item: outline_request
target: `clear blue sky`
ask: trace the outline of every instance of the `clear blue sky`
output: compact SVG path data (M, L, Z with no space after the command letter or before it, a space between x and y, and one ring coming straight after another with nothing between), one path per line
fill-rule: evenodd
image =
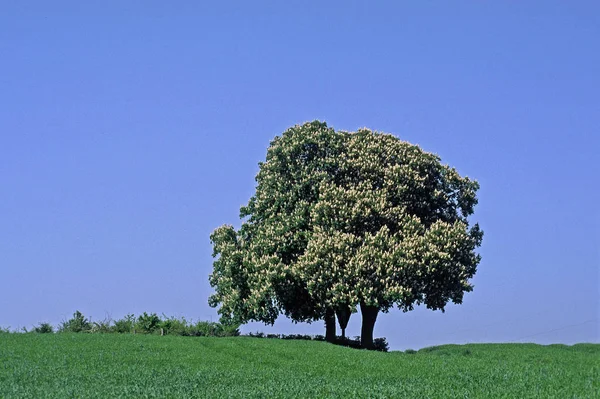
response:
M405 314L395 310L379 317L374 335L387 337L393 349L414 348L443 343L488 342L599 342L600 198L598 156L600 149L600 9L597 1L377 2L377 6L348 2L242 2L220 5L196 2L116 1L91 5L86 2L3 2L0 17L0 326L16 328L45 321L57 324L78 309L94 319L146 311L197 319L217 319L215 310L207 306L212 263L209 233L223 223L238 224L238 210L253 193L257 163L264 159L269 141L293 124L319 119L338 129L353 130L364 126L396 135L438 154L462 173L479 180L481 188L475 215L485 232L474 292L466 295L463 306L450 306L444 314L421 309ZM323 333L322 323L295 325L281 318L272 329L251 323L244 331ZM349 335L360 334L359 313L350 322Z

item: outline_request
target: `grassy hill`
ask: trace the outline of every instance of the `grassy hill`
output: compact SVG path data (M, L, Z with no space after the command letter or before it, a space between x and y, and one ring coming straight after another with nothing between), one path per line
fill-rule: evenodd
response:
M233 397L237 398L292 397L341 397L364 398L384 397L433 398L490 398L494 397L513 398L595 398L600 397L600 345L591 344L542 346L531 344L478 344L459 346L454 345L426 348L413 354L398 352L385 353L361 351L320 342L246 338L207 338L106 334L0 334L0 397L42 398L47 397Z

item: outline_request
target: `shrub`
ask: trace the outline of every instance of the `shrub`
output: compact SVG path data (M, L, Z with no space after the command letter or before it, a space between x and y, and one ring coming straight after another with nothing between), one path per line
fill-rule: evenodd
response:
M59 332L76 332L74 333L83 332L87 332L91 331L92 327L90 321L86 318L84 316L80 311L76 311L71 319L62 322L59 328Z
M416 354L417 352L416 350L412 349L408 349L403 353L408 354Z
M44 322L45 323L41 323L32 330L32 332L37 333L53 333L54 331L54 329L52 325Z
M108 333L113 332L111 324L112 324L112 319L111 321L110 317L106 317L106 318L100 321L90 323L92 324L90 332L95 333Z
M312 340L312 337L309 335L295 334L291 334L287 335L283 334L281 335L281 339L292 340Z
M240 336L239 324L221 324L221 336L228 337Z
M205 321L199 321L193 326L198 336L223 336L223 327L220 323Z
M156 332L160 327L161 321L157 314L155 313L148 314L145 312L139 316L135 324L134 330L141 333L146 334L150 334Z
M171 335L188 336L192 335L190 326L188 326L188 323L185 318L168 317L163 314L164 319L160 323L160 327L165 335Z
M389 348L389 346L385 337L381 337L383 338L375 338L374 341L374 347L373 349L377 351L388 352Z
M129 333L133 332L134 327L135 323L135 316L132 314L127 314L124 318L114 321L114 324L111 329L112 332L121 333Z

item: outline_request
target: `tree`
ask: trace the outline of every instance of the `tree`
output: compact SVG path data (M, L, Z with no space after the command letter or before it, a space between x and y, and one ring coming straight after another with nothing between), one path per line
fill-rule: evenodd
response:
M324 306L346 305L351 307L360 306L362 316L361 343L363 347L373 347L373 330L379 311L387 312L394 305L405 311L412 310L415 305L424 304L429 308L443 310L447 302L461 303L464 293L472 290L469 280L474 274L481 257L474 252L481 243L482 233L477 224L469 228L468 216L472 214L476 202L477 182L461 176L454 169L442 164L440 158L393 136L364 129L347 136L345 155L340 162L337 179L319 188L320 196L313 210L314 229L305 251L298 259L297 269L307 280L308 291Z
M314 122L292 128L273 140L268 150L266 162L260 164L260 170L256 179L258 184L256 192L247 205L241 209L241 217L246 219L238 232L230 225L222 226L214 231L210 238L213 244L214 270L209 280L217 292L208 299L211 306L220 306L219 312L222 318L234 320L241 323L254 320L272 324L280 311L296 322L325 320L327 341L335 341L335 317L336 309L323 307L315 303L307 290L305 281L289 269L304 251L312 230L311 211L320 194L315 189L322 182L326 182L334 176L342 149L340 137L323 123Z
M217 292L211 299L213 305L222 304L220 312L242 318L272 322L280 311L297 321L328 320L337 312L343 334L350 314L360 307L362 316L361 345L367 348L373 347L373 330L379 311L386 312L395 305L403 311L412 310L415 305L424 304L429 308L443 310L447 302L461 303L464 293L473 290L470 281L481 258L474 251L481 243L482 233L477 224L470 228L468 218L476 204L477 182L461 176L454 169L442 164L440 158L394 136L363 129L355 133L337 132L320 122L311 122L288 130L274 140L268 150L266 162L260 164L256 192L241 212L244 222L238 234L228 226L228 239L224 241L213 235L217 259L211 281ZM236 251L222 250L225 241ZM229 268L226 273L219 272L225 263ZM233 275L244 276L232 284ZM223 290L231 290L232 295L222 295Z

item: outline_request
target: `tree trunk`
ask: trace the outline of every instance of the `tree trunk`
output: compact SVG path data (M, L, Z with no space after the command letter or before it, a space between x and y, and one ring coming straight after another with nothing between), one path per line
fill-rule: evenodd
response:
M328 343L329 342L334 343L336 339L336 326L335 313L333 309L326 309L325 322L326 333L325 338Z
M338 319L338 322L342 331L342 340L346 339L345 331L349 321L351 314L351 309L346 306L342 306L336 310L336 314Z
M361 347L367 349L374 349L373 336L374 326L376 321L379 309L377 306L370 306L365 304L362 301L360 305L362 317L361 340Z

